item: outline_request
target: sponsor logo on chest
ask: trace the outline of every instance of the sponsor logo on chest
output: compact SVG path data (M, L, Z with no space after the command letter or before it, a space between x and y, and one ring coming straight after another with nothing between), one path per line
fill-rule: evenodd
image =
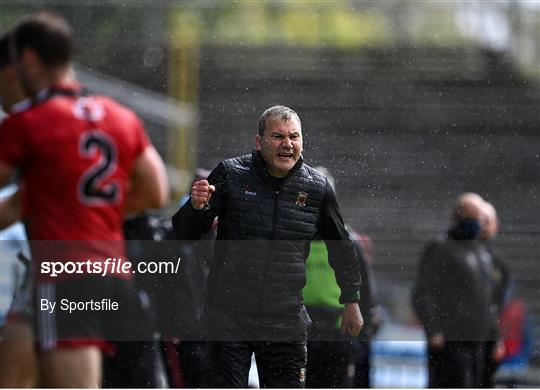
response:
M253 190L249 187L251 186L246 185L244 189L244 194L250 196L256 196L257 194L257 192L251 191Z

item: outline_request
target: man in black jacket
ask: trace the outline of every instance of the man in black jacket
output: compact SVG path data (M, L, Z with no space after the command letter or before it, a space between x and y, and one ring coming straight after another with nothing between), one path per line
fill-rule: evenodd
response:
M496 236L499 230L499 222L496 210L492 204L488 202L484 202L483 208L485 216L485 222L479 239L485 244L480 254L491 266L491 273L490 282L492 293L493 311L498 319L499 318L507 302L511 284L511 274L510 269L507 264L494 253L491 242ZM483 382L480 387L487 388L491 388L495 387L495 374L505 352L504 348L504 344L499 333L498 324L495 320L492 337L486 342L485 353L486 363Z
M490 259L481 254L486 251L479 239L484 221L483 200L478 194L467 193L459 197L452 218L452 223L447 239L430 241L424 248L413 293L413 306L417 316L425 330L428 341L429 387L481 387L485 373L485 349L488 341L492 339L496 323L496 314L494 308L492 284L493 265Z
M208 338L212 343L213 383L214 387L247 387L251 355L255 352L261 387L303 387L305 382L307 328L310 321L303 304L301 291L305 283L305 260L309 253L309 245L317 230L325 241L341 292L340 302L344 304L342 332L357 336L364 324L358 304L361 280L358 257L343 223L333 190L322 174L303 163L301 122L295 111L283 106L274 106L264 111L259 120L259 133L256 137L256 149L253 154L222 161L207 179L193 183L191 199L173 218L173 224L178 240L198 240L211 226L217 216L219 221L213 261L210 266L205 312Z

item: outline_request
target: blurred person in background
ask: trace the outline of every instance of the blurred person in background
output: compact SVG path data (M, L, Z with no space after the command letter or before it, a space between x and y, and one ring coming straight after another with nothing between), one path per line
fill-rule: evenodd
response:
M154 275L150 274L138 275L136 282L139 290L148 293L152 309L154 322L161 336L161 345L169 386L175 388L208 388L208 353L201 319L208 272L208 261L211 257L216 230L214 226L200 242L176 241L170 219L150 213L144 213L127 219L124 227L128 244L128 251L134 259L156 258L174 260L181 259L178 273ZM209 170L197 169L193 182L208 178ZM180 207L190 200L188 195L181 198ZM118 365L123 363L114 357L108 360ZM122 380L122 370L118 370L118 379ZM142 371L148 372L148 367Z
M208 353L201 321L203 302L208 272L208 261L211 257L213 245L208 245L208 240L215 240L216 228L212 229L202 241L196 243L175 241L171 220L156 214L146 212L126 218L124 229L129 257L132 262L149 258L173 260L181 259L179 273L151 274L136 275L135 282L139 295L144 295L145 309L141 314L140 325L153 329L159 334L162 356L156 356L156 343L147 341L128 341L117 343L118 349L114 356L106 357L104 364L104 386L113 388L122 387L163 387L159 378L166 378L165 387L182 388L208 388ZM208 178L209 170L197 169L193 182ZM180 202L181 206L190 199L188 194ZM126 371L134 372L129 378L125 376Z
M484 244L480 249L480 255L491 271L490 276L487 280L491 287L492 293L493 313L496 317L493 322L498 325L502 313L508 301L511 282L511 277L510 270L506 263L496 256L491 245L499 230L500 223L498 219L496 210L492 204L488 202L484 202L482 206L484 217L484 221L480 237ZM484 378L480 386L486 388L493 388L495 385L495 374L505 354L504 342L499 330L499 326L495 326L490 339L486 342L485 353L485 365Z
M504 354L500 362L497 362L498 366L506 372L507 387L517 387L520 383L519 378L528 367L530 359L534 352L534 328L532 319L527 310L525 302L522 298L511 298L506 304L500 316L500 332L504 347Z
M161 347L161 336L163 332L163 308L167 307L170 312L175 300L169 295L163 294L165 289L169 294L171 281L177 278L175 273L135 273L134 278L135 291L139 299L138 311L133 313L137 318L137 325L141 330L139 339L114 342L116 349L114 355L105 355L103 365L103 388L160 388L169 387ZM174 261L178 255L178 250L167 243L173 234L170 219L161 216L154 212L143 212L128 216L125 220L123 229L126 241L127 256L132 264L138 264L149 259L155 259L159 261Z
M181 242L181 254L182 260L179 278L172 287L170 294L175 297L173 315L170 328L175 340L173 348L181 366L184 387L191 388L200 388L209 387L210 383L208 376L210 366L208 344L206 340L205 328L202 322L203 310L209 271L209 263L213 255L213 248L217 232L218 219L216 219L207 233L202 236L201 240L196 242L186 241ZM197 168L192 184L198 181L207 179L210 173L207 169ZM190 199L189 194L180 200L180 207L184 206Z
M223 161L213 170L208 179L195 182L192 186L190 200L173 216L173 224L178 240L198 240L211 229L216 216L219 220L213 259L210 265L204 315L208 340L211 341L211 384L215 387L247 387L251 356L255 354L261 387L304 387L306 378L306 353L307 331L310 321L302 300L302 289L305 284L305 264L310 244L317 230L325 241L341 294L339 300L343 306L341 330L353 336L358 335L364 323L358 305L361 281L358 256L346 230L332 189L323 175L303 162L302 153L303 147L301 123L297 113L285 106L273 106L263 112L260 118L255 151L251 154Z
M354 349L353 356L354 374L352 387L357 388L367 388L371 387L371 341L382 325L383 321L381 306L377 302L377 288L375 278L373 272L373 264L374 258L373 243L370 237L364 234L350 231L351 237L356 244L359 251L362 251L363 255L364 264L362 268L362 277L366 282L362 284L361 292L361 296L366 297L366 300L362 299L360 305L361 311L366 313L365 330L353 341L358 345Z
M141 123L134 113L110 99L91 95L75 80L72 68L73 40L70 27L62 17L46 12L42 12L23 19L14 29L10 37L11 50L19 79L26 95L32 97L32 104L9 116L0 126L0 187L9 182L18 168L21 175L21 208L29 236L33 258L38 264L52 253L61 261L70 260L102 262L108 257L125 258L122 225L125 214L164 206L168 196L168 186L163 162L149 141ZM37 301L58 302L65 298L76 302L107 299L118 302L118 310L113 312L90 310L69 314L62 310L42 310L36 301L36 316L43 387L98 387L101 383L102 353L115 350L110 340L126 337L138 329L130 321L131 309L137 305L130 273L116 272L105 277L87 274L50 276L36 272Z
M32 327L33 314L32 303L33 293L32 266L29 260L30 255L24 227L21 223L17 222L0 231L0 387L35 387L38 375L37 364ZM0 190L0 203L18 190L15 185L11 185ZM3 209L0 205L0 215Z
M478 194L468 193L460 195L451 217L451 223L447 237L430 241L422 252L413 293L413 308L426 333L428 345L429 387L481 387L485 376L485 362L486 344L493 339L493 333L497 325L494 311L493 292L490 280L492 272L492 265L488 258L482 257L483 243L480 239L485 219L483 199Z
M367 259L368 251L371 247L365 247L364 243L370 244L369 237L361 236L348 227L346 227L354 243L360 262L360 271L362 279L362 285L360 291L360 309L364 316L364 328L358 340L340 332L342 305L339 301L340 290L328 261L328 253L322 240L318 235L311 244L309 257L306 262L306 271L307 283L303 290L304 302L312 323L308 333L308 353L306 379L306 388L324 388L369 387L369 349L370 339L374 332L374 314L376 309L374 301L374 281L370 263ZM326 176L329 183L335 191L335 184L334 179L329 170L323 167L314 168Z
M24 260L30 258L29 250L23 225L19 223L12 223L20 218L19 206L20 198L16 185L11 185L0 190L0 343L0 387L33 387L37 380L37 365L31 326L32 320L31 298L32 294L31 265ZM17 77L15 68L10 58L9 41L9 35L5 34L0 37L0 101L5 115L16 112L29 104L25 99L25 95Z

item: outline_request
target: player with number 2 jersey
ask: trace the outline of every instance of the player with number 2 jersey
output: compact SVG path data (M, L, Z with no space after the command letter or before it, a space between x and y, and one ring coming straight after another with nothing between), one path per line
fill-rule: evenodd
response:
M149 141L140 121L133 112L106 97L89 96L80 85L74 83L69 85L54 86L41 92L29 108L13 115L4 122L0 131L0 159L3 163L21 168L22 211L37 262L46 261L104 262L108 258L125 259L122 228L125 204L125 195L128 189L130 175L134 161L149 145ZM68 273L57 276L61 280L77 276ZM78 242L53 243L48 240L77 240ZM38 272L39 280L48 280L50 275ZM131 278L131 273L123 274L112 272L127 278Z
M140 304L129 271L120 270L104 275L97 275L77 266L89 262L106 262L108 258L125 258L122 224L126 213L165 206L168 196L168 185L163 162L155 149L150 143L140 122L134 113L109 98L91 95L75 81L72 65L73 39L69 24L60 16L44 12L22 19L10 35L11 52L22 87L33 102L29 107L10 116L0 127L0 187L9 182L17 171L20 182L22 208L11 211L9 215L21 216L26 223L33 260L37 264L36 307L36 323L43 387L65 387L72 388L101 387L102 352L112 351L115 341L140 339L143 330L137 323ZM66 266L64 274L56 276L42 272L45 261ZM84 308L74 312L65 309L64 302L74 303ZM67 272L68 264L86 271L81 273Z
M6 164L21 168L23 217L27 220L29 236L33 240L121 240L125 198L130 174L135 160L149 144L148 138L139 120L133 112L106 97L86 96L82 87L76 84L53 87L43 91L34 105L9 117L3 124L0 133L0 160Z

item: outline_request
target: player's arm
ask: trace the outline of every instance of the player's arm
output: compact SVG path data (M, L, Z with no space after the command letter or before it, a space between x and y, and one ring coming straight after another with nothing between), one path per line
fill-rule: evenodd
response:
M135 161L132 172L130 186L126 195L126 214L135 213L147 209L152 209L164 207L167 204L169 196L169 186L164 163L157 151L152 145L148 145Z
M8 197L4 199L0 200L0 230L4 229L21 219L21 215L20 194L18 190L17 192Z

